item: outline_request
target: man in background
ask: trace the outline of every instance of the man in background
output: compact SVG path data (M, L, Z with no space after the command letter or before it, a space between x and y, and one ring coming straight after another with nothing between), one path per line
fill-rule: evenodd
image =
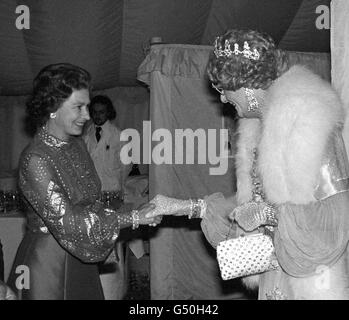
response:
M125 181L131 168L129 166L123 165L120 159L120 153L122 145L120 138L120 131L112 121L116 118L116 113L111 100L106 96L98 95L92 98L89 108L91 119L94 121L85 130L83 137L94 164L102 185L102 193L104 196L104 200L116 202L119 198L121 204ZM122 241L117 241L115 250L107 259L105 263L100 265L100 276L105 298L107 300L118 300L122 299L126 292L127 288L127 270L126 270L124 253Z
M110 191L112 192L123 191L125 180L128 174L128 167L122 164L120 158L120 153L122 145L120 139L120 129L112 122L116 117L116 112L111 101L107 96L97 95L91 101L89 109L93 123L85 129L84 139L93 160L102 184L102 191Z

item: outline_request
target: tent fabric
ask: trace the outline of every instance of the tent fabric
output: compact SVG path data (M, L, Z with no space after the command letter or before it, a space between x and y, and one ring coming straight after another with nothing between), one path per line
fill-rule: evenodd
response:
M306 52L329 52L329 30L316 28L315 22L319 14L315 12L319 5L329 6L330 0L172 0L52 0L48 1L26 0L1 0L0 5L0 95L25 95L31 92L33 78L41 68L51 63L66 62L77 64L86 69L92 74L94 87L98 90L123 86L138 86L140 82L136 80L137 68L144 59L149 48L149 40L153 37L161 37L164 43L171 43L201 45L212 45L215 36L230 28L256 29L270 34L281 47L287 50ZM15 11L19 5L26 5L30 13L30 28L19 30L16 26L16 19L21 15Z
M349 12L349 5L348 1L342 0L332 1L331 15L332 26L331 29L331 51L332 73L332 83L342 99L345 109L349 110L349 38L348 40L349 26L348 18ZM349 120L347 116L346 119L343 131L343 137L346 147L347 153L349 149Z
M298 64L306 66L308 68L320 76L325 80L329 82L331 81L331 55L328 53L323 53L317 52L319 53L297 52L287 52L288 56L289 66L293 65Z
M208 52L208 54L212 51L212 46L179 45L177 44L167 44L165 45L153 45L150 52L142 63L138 69L138 80L139 80L149 85L151 72L159 71L163 75L172 77L175 76L184 76L188 78L194 78L199 79L204 77L206 72L206 67L208 60L208 55L203 55L202 52L204 50Z
M139 67L139 79L146 79L150 87L150 115L152 130L165 129L171 133L172 155L171 160L175 162L175 152L180 153L181 147L175 140L175 130L188 128L194 131L201 128L207 133L208 128L218 130L222 128L222 118L217 97L208 86L208 82L204 78L204 70L211 48L207 47L183 46L154 46L150 55L153 59L148 59ZM157 232L150 240L151 284L151 299L204 299L223 298L224 294L220 284L219 273L214 252L204 239L198 221L190 221L186 218L178 218L169 217L164 220ZM209 165L203 164L198 164L198 150L201 154L207 152L198 146L198 142L194 145L186 146L186 150L193 153L195 160L193 164L151 164L149 180L150 198L159 193L184 199L191 197L200 197L218 190L229 196L233 192L235 179L232 170L231 159L225 159L231 163L226 174L219 176L209 175ZM154 150L158 143L154 142L151 149Z
M176 129L187 128L194 130L201 128L207 133L209 128L218 130L223 127L224 119L222 112L222 105L219 101L217 93L209 87L209 83L205 73L206 64L212 48L208 46L178 45L157 45L152 47L148 56L140 66L138 72L138 79L150 86L150 117L153 130L164 128L170 132L172 148L179 152L180 148L173 140ZM185 217L167 217L151 239L151 299L223 299L243 296L236 283L232 284L221 281L215 257L215 253L203 236L198 221L190 221ZM233 169L233 159L229 159L229 170L223 175L210 175L209 168L211 163L203 164L198 164L198 157L193 164L151 164L149 172L150 199L158 193L182 199L187 199L191 197L201 197L217 192L221 192L227 196L232 195L236 187ZM288 52L290 63L300 63L306 65L325 79L329 79L330 62L328 54ZM197 157L204 152L196 144L194 148L189 147ZM159 142L153 140L152 149L154 151Z
M208 55L212 52L213 48L212 46L178 45L179 44L168 44L164 45L153 45L150 52L142 62L138 69L138 80L150 85L151 73L158 71L165 75L170 77L177 76L184 76L188 78L202 78L206 76L206 67L208 59ZM294 52L286 51L290 65L298 64L302 64L315 71L323 78L330 82L331 76L330 54L325 52L324 53L302 52ZM203 56L202 53L203 50L207 51L207 55Z

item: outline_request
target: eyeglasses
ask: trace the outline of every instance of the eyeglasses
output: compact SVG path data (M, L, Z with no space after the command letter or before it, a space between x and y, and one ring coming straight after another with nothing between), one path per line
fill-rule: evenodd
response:
M224 90L219 88L215 85L212 83L211 86L212 84L212 88L213 88L218 92L219 92L220 95L224 95Z

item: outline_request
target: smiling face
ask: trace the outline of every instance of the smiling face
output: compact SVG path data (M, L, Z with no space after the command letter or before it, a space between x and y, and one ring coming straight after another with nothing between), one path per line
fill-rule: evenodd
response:
M67 140L71 136L82 135L83 127L86 121L90 119L88 108L88 104L90 103L89 92L87 89L82 89L80 90L74 90L70 97L65 100L56 112L56 118L50 118L48 124L49 130L48 128L49 133L63 140Z

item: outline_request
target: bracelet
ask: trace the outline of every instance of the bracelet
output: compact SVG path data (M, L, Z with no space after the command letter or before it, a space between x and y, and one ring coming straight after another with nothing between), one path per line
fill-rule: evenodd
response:
M200 217L201 208L200 205L199 200L197 200L194 202L193 211L192 218L196 218Z
M134 230L138 228L139 226L139 211L137 210L133 210L131 211L132 221L132 229Z
M202 218L204 215L206 211L207 205L205 200L201 199L195 199L197 200L190 199L191 202L190 209L188 216L189 219L196 218Z
M189 220L190 219L192 219L193 210L193 206L194 204L192 199L190 199L190 207L188 215Z
M200 208L200 213L199 218L203 218L206 213L207 205L206 201L204 199L200 199L198 200Z
M278 220L276 216L277 212L275 208L275 207L268 203L267 203L264 209L263 208L263 213L265 216L265 223L266 225L277 226L278 222Z
M121 229L122 228L126 226L132 225L133 223L133 218L131 214L118 214L118 221Z
M190 208L188 216L189 219L195 218L197 204L197 200L195 199L190 199Z

